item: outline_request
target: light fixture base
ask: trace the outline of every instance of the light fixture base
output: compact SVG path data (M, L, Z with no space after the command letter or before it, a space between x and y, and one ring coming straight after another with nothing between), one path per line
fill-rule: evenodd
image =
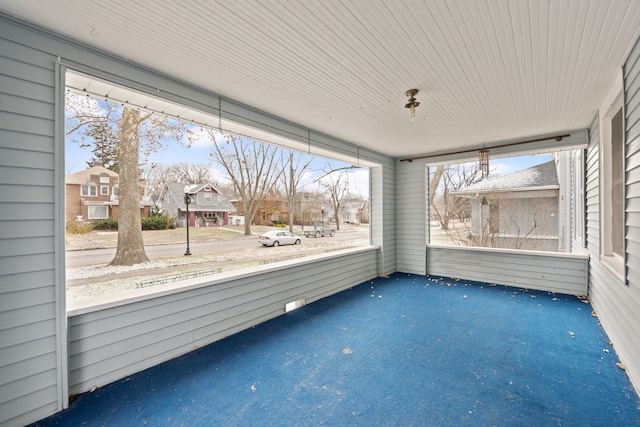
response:
M410 98L416 97L414 96L420 91L417 89L410 89L406 91L406 96Z

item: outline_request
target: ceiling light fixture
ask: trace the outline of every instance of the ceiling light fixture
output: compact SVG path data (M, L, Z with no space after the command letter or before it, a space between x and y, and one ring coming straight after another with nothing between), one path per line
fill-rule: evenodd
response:
M410 120L412 124L414 117L415 119L415 110L420 104L420 102L416 101L415 96L419 91L418 89L410 89L406 91L406 96L409 97L407 104L406 103L405 108L408 108L410 112Z

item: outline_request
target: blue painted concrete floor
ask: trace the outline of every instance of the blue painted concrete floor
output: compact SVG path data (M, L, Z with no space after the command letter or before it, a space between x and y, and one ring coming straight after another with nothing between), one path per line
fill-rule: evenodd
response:
M577 297L445 278L398 274L365 283L188 354L78 397L69 409L34 424L38 426L282 426L349 425L420 426L620 426L640 425L640 402L607 337L589 303Z

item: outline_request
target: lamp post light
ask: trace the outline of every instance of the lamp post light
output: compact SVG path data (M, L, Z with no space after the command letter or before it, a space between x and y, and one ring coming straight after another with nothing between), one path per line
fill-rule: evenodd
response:
M192 201L190 193L190 186L184 186L184 200L186 207L186 250L184 256L188 256L192 255L190 250L189 231L190 216L189 215L189 206Z

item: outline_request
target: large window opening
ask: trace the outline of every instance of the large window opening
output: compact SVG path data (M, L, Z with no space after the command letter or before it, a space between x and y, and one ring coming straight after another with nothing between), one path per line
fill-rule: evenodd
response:
M610 147L611 165L611 207L612 211L611 220L611 252L623 258L624 254L624 189L623 185L624 179L624 152L623 148L624 140L623 136L624 134L622 109L619 109L611 120L611 143Z
M584 212L572 200L583 195L575 194L581 186L571 185L578 181L584 181L584 175L569 178L559 170L569 170L572 159L582 150L573 150L492 159L488 175L483 174L478 162L471 162L435 165L429 167L429 206L430 244L540 251L571 252L570 233L570 218L583 220Z
M272 263L301 259L307 256L369 245L369 167L295 149L282 144L281 139L271 144L268 137L258 140L216 128L219 118L191 112L198 120L182 120L174 115L158 113L158 109L145 109L125 100L136 99L136 94L114 86L120 97L93 97L90 91L83 93L77 85L70 85L66 95L66 137L65 148L66 195L66 282L68 302L93 301L100 297L126 298L128 293L137 289L184 281L196 277L208 278L224 272L245 270ZM130 263L116 262L122 239L140 232L147 261ZM122 150L129 150L132 142L139 144L135 156L135 168L128 168L123 162ZM272 231L292 233L297 237L280 241L258 239ZM123 231L132 216L138 230ZM137 141L130 141L130 134L136 135ZM108 93L109 87L101 86L103 92ZM71 81L79 78L74 72Z

